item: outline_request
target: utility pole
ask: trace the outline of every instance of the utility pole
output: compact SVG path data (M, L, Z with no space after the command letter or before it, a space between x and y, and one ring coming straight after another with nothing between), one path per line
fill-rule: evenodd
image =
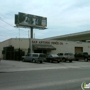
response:
M32 45L33 33L33 27L29 28L31 29L31 33L30 42L30 53L32 53Z

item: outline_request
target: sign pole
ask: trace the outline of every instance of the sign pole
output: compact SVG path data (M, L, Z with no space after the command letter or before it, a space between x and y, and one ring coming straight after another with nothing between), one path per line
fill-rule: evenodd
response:
M32 53L32 45L33 33L33 27L30 28L31 32L31 36L30 39L31 37L30 42L30 53Z

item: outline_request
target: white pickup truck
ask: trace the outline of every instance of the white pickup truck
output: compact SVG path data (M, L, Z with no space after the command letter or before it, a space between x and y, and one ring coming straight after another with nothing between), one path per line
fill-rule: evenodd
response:
M66 61L72 62L75 58L74 59L74 54L72 53L58 53L57 55L60 57L61 61L67 62Z

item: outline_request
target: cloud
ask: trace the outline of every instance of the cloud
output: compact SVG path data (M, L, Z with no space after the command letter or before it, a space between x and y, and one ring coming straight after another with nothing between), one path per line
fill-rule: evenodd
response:
M5 38L3 35L5 34L6 38L7 38L14 37L19 37L18 31L18 27L16 30L13 26L14 26L15 26L14 21L14 15L17 14L19 13L17 12L22 12L36 15L43 16L47 17L47 27L48 29L44 31L36 30L34 30L34 31L36 38L42 38L47 37L60 35L64 34L71 33L79 31L89 30L90 28L89 23L90 25L90 0L0 0L0 17L7 22L12 25L12 26L9 25L4 22L3 23L0 19L1 26L0 24L0 32L2 35L2 39L3 37ZM21 31L21 37L28 37L28 31ZM26 28L22 29L25 30L25 29ZM6 31L5 29L6 27Z

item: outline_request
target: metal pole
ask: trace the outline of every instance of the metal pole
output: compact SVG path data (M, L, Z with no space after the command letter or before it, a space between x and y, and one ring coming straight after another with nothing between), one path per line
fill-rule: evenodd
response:
M30 53L32 53L32 45L33 33L33 27L31 27L31 34L30 45Z
M20 28L19 30L19 49L20 47Z
M30 36L29 32L30 33L28 29L28 36L29 42L29 46L28 53L30 53Z

